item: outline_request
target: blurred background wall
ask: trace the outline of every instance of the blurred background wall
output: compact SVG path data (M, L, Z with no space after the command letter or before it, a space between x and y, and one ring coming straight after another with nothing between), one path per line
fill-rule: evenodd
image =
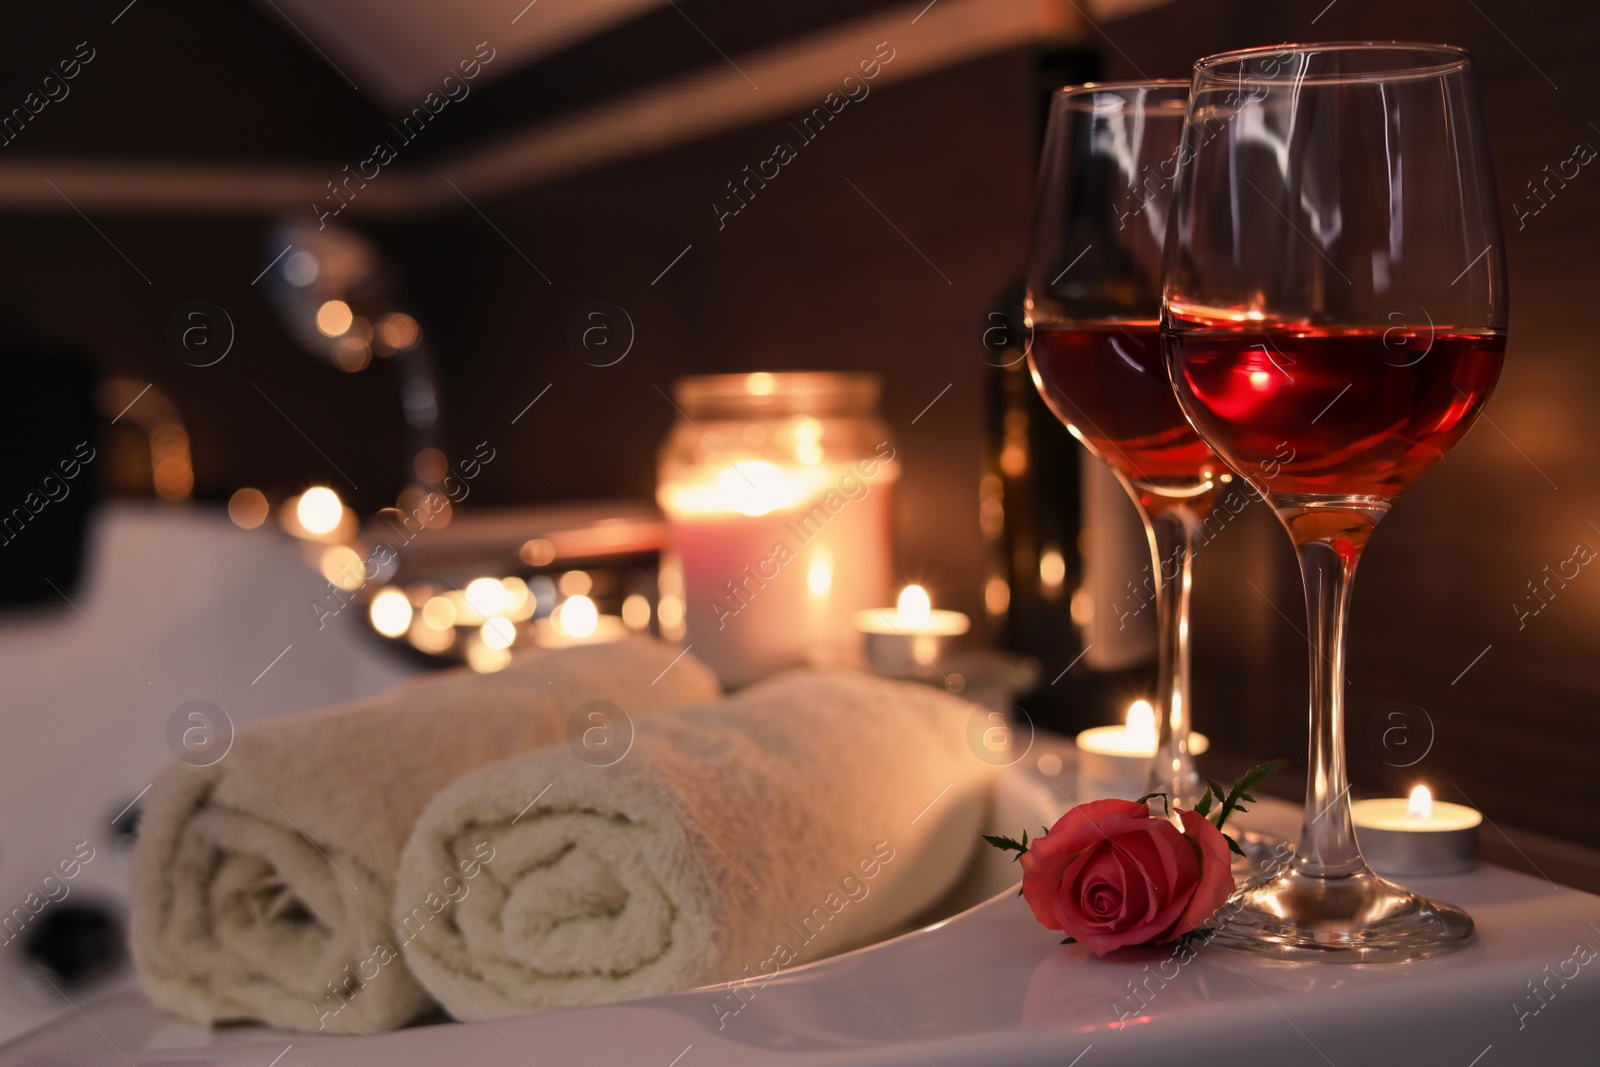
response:
M268 239L275 220L315 221L328 189L384 140L404 146L338 217L380 240L439 353L448 454L492 437L500 455L475 486L475 504L652 494L656 448L674 414L661 392L686 372L861 367L884 376L886 413L905 461L896 532L902 577L926 582L940 603L981 616L984 567L976 488L983 413L982 316L1022 264L1030 212L1037 5L1010 0L752 5L726 0L576 4L412 4L117 1L13 9L0 15L0 113L18 106L85 43L92 52L64 96L11 127L0 156L0 326L10 337L81 349L102 374L152 384L176 403L189 426L196 500L218 503L243 484L291 491L325 481L366 511L391 502L404 479L397 379L388 361L351 375L309 358L285 334L255 281L279 250ZM1600 137L1594 94L1600 27L1592 3L1426 0L1404 5L1177 0L1173 4L1084 6L1065 26L1112 76L1182 77L1198 54L1283 40L1412 38L1465 44L1478 56L1505 213L1513 296L1511 353L1487 417L1397 508L1366 558L1356 600L1350 669L1353 777L1367 793L1399 788L1424 774L1446 800L1467 798L1496 821L1597 847L1600 830L1583 805L1600 747L1600 579L1587 571L1537 602L1528 589L1582 543L1600 546L1596 347L1588 321L1600 180L1587 169L1534 198L1529 185ZM1196 722L1243 759L1304 753L1304 613L1288 544L1265 509L1255 505L1198 559ZM575 310L597 298L625 308L637 338L623 362L599 369L576 359L566 338ZM235 346L215 367L188 367L167 343L173 312L195 298L227 310ZM467 97L444 107L410 143L394 125L483 41L494 53ZM794 127L882 41L894 58L812 141ZM770 157L781 139L798 151L735 215L728 185ZM1063 727L1105 720L1095 707Z

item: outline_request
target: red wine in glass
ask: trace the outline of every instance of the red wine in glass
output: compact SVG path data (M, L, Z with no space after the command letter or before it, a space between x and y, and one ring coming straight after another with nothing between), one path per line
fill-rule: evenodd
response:
M1036 326L1030 354L1035 383L1052 410L1088 448L1147 496L1154 492L1189 498L1208 489L1223 465L1212 450L1202 441L1177 404L1162 355L1158 321L1131 320Z
M1437 461L1467 430L1498 380L1506 343L1504 331L1395 327L1348 327L1276 324L1246 328L1175 316L1165 340L1174 382L1199 430L1231 466L1260 489L1282 495L1396 497Z

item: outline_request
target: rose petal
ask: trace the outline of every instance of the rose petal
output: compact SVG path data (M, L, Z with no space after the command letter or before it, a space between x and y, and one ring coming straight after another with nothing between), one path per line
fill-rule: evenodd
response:
M1231 869L1230 849L1222 832L1206 819L1195 812L1179 809L1178 814L1185 827L1184 837L1193 850L1199 865L1199 878L1186 906L1167 937L1175 938L1200 927L1220 910L1236 888Z
M1171 862L1171 879L1168 883L1159 907L1151 912L1147 921L1132 933L1139 933L1142 942L1158 943L1173 938L1172 928L1186 908L1199 881L1200 869L1192 847L1183 834L1163 818L1161 830L1150 834L1150 845Z
M1100 956L1122 946L1140 944L1160 939L1183 911L1198 879L1198 864L1182 834L1164 818L1148 818L1136 822L1131 830L1115 836L1105 846L1116 858L1128 880L1127 907L1119 922L1087 927L1079 940Z
M1112 844L1103 843L1085 853L1085 862L1072 878L1063 880L1063 896L1074 896L1084 920L1091 926L1114 926L1125 912L1129 878Z
M1123 917L1130 910L1141 914L1147 906L1148 895L1144 879L1137 870L1130 870L1114 846L1114 839L1088 849L1065 871L1057 903L1056 916L1062 930L1093 951L1101 955L1125 943L1119 936ZM1097 885L1115 887L1123 896L1115 915L1096 914L1085 906L1084 898Z
M1076 805L1061 816L1045 836L1035 839L1024 859L1044 863L1054 862L1057 857L1070 857L1118 832L1149 816L1148 804L1109 799ZM1063 859L1059 865L1062 870L1070 860Z
M1115 840L1117 848L1146 889L1146 905L1141 911L1129 915L1123 926L1129 928L1147 923L1170 903L1175 893L1187 891L1192 884L1193 878L1184 879L1174 858L1174 850L1164 846L1158 825L1167 825L1164 819L1152 819L1148 822L1157 825L1121 835Z
M1056 916L1056 902L1062 883L1063 872L1086 849L1108 838L1100 823L1114 816L1121 816L1123 821L1148 818L1148 805L1113 799L1077 805L1064 814L1044 836L1034 840L1020 861L1023 872L1023 894L1039 923L1050 929L1062 929Z

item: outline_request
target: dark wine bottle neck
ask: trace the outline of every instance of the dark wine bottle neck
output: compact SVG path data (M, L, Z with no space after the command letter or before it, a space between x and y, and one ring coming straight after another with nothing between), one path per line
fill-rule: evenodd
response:
M1053 94L1062 87L1096 80L1100 75L1101 64L1098 53L1085 45L1054 41L1044 41L1036 45L1035 62L1035 133L1034 144L1036 161L1041 148Z

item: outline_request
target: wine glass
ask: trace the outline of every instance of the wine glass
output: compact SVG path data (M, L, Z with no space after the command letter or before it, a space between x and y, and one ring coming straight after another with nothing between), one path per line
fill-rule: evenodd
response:
M1470 916L1378 878L1363 861L1351 820L1345 752L1345 633L1351 584L1363 547L1396 498L1465 434L1498 380L1506 339L1506 275L1494 184L1470 57L1454 47L1393 43L1274 46L1212 56L1195 64L1166 257L1161 337L1179 402L1201 437L1268 500L1293 540L1306 588L1311 650L1309 782L1301 836L1294 857L1274 874L1242 888L1224 909L1220 943L1273 956L1346 962L1419 959L1457 948L1473 935Z
M1231 475L1186 420L1173 395L1160 347L1159 326L1162 252L1188 92L1184 81L1093 83L1062 89L1053 98L1041 164L1025 303L1033 381L1050 407L1080 442L1111 468L1137 505L1150 543L1158 629L1157 751L1148 789L1167 793L1168 804L1192 804L1203 792L1189 754L1190 694L1188 626L1191 562L1203 520Z

